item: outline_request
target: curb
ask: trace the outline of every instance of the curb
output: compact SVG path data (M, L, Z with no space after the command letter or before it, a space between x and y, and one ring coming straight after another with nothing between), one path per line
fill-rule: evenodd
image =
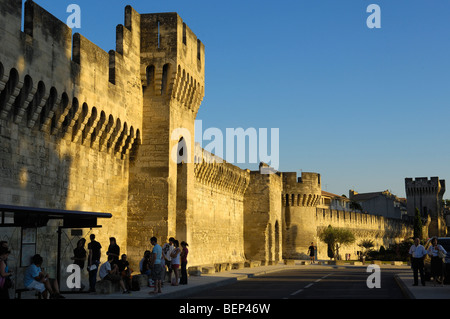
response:
M185 298L190 296L207 290L224 286L232 284L237 282L238 278L229 278L217 282L206 284L201 285L194 287L190 287L183 290L175 291L154 296L149 299L178 299Z
M398 274L395 274L394 277L395 280L402 292L405 297L405 298L410 299L416 299L415 297L406 286L405 284Z

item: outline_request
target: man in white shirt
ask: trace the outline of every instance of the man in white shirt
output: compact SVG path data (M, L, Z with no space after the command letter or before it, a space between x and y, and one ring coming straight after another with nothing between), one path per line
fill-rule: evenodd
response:
M409 251L410 256L411 260L411 265L413 270L414 278L414 282L413 286L418 286L418 274L420 271L420 276L422 285L425 286L424 269L424 258L427 254L427 250L420 243L419 237L414 240L414 244L411 247Z

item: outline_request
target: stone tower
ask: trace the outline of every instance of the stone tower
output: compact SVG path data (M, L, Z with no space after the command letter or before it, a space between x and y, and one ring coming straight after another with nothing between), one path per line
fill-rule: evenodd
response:
M321 197L321 185L320 174L314 173L308 173L302 172L301 177L297 179L297 175L294 171L289 173L283 173L283 193L282 197L283 207L283 219L284 223L283 227L284 231L283 240L284 240L283 253L284 258L297 258L306 253L311 242L317 242L316 209Z
M193 188L194 176L194 122L204 95L205 50L204 46L176 13L140 14L141 48L140 62L143 91L143 109L142 142L130 167L128 230L129 245L128 251L138 250L135 254L142 254L142 247L147 247L150 236L156 236L159 241L165 241L172 236L180 240L190 241L189 224L192 218L192 198L188 190Z
M407 208L408 216L414 216L416 208L418 208L422 217L428 218L427 227L428 225L428 236L444 236L446 227L443 217L442 204L443 195L445 192L445 180L441 180L437 177L432 177L429 179L425 177L420 178L405 178L405 187L407 198Z
M259 171L254 171L250 173L250 181L244 197L244 239L245 253L247 258L253 260L261 260L264 264L277 263L282 259L282 207L281 203L282 185L282 173L266 174L261 174L264 168L270 168L267 164L261 162Z

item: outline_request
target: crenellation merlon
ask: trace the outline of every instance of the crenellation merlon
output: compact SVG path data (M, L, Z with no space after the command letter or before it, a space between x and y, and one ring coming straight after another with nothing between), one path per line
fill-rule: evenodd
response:
M17 35L20 33L22 24L22 0L0 0L0 14L2 18L0 21L0 28L12 34ZM0 33L0 35L0 41L2 38Z
M204 185L231 192L238 195L243 195L248 187L250 180L250 170L244 170L203 149L200 145L196 143L195 146L194 173L196 181Z
M283 205L288 206L315 206L319 203L321 196L321 187L320 174L307 172L302 172L300 178L299 176L297 180L297 172L283 172L283 188L282 199Z
M203 44L176 13L159 13L155 14L141 14L141 75L142 85L153 98L171 99L196 116L204 95L204 56L205 48Z
M441 180L440 181L438 177L432 177L428 179L427 177L418 177L414 179L412 178L405 178L405 187L407 192L410 192L419 190L423 192L439 192L443 190L445 191L445 180Z
M320 187L321 183L320 178L320 174L316 173L306 172L302 172L300 177L297 178L297 173L295 172L283 172L283 182L286 188L293 188L298 187L304 185L310 185L314 187Z
M25 10L24 33L32 37L39 46L48 47L54 47L56 58L61 52L63 57L70 57L72 52L72 29L64 23L52 15L47 11L32 1L28 0L25 3Z

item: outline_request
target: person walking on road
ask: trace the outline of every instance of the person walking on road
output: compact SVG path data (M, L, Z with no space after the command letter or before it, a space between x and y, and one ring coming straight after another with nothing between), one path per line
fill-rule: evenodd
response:
M418 273L420 273L421 282L423 286L425 286L424 267L424 259L428 252L427 251L420 243L420 239L419 238L415 238L414 243L410 248L409 252L411 260L411 264L413 272L414 278L414 282L413 286L418 286Z
M314 245L312 241L311 244L308 249L310 258L310 261L313 265L315 262L315 252L316 250Z

